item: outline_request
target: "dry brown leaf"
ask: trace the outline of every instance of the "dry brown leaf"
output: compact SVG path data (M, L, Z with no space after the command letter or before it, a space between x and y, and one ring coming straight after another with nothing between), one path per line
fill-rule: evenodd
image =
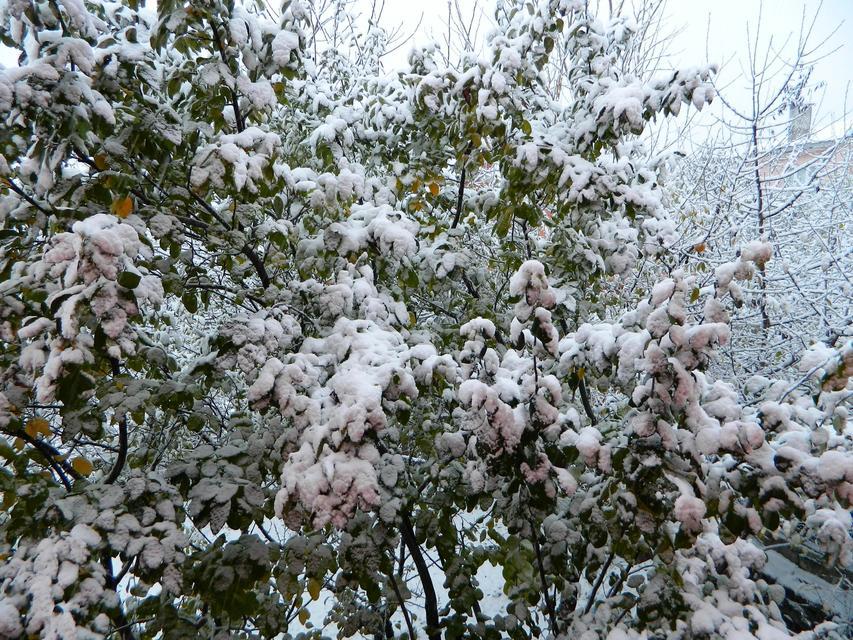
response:
M116 199L112 205L112 210L115 215L123 219L128 217L133 210L133 201L131 197L127 196L128 197Z

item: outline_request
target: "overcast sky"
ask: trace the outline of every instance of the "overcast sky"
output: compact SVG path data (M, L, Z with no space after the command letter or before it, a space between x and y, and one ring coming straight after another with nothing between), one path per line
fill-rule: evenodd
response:
M680 57L686 62L710 60L722 66L717 83L735 97L738 106L746 108L749 104L748 83L744 72L748 70L748 42L754 37L761 13L759 54L766 51L769 43L787 59L792 59L802 29L805 15L806 28L815 19L810 39L813 48L823 44L812 58L816 61L810 82L821 85L812 96L816 112L814 129L818 136L823 133L839 135L850 129L850 119L844 117L853 107L853 95L847 96L853 85L853 0L766 0L763 4L757 0L670 0L671 22L683 29L676 38L674 50L682 52Z

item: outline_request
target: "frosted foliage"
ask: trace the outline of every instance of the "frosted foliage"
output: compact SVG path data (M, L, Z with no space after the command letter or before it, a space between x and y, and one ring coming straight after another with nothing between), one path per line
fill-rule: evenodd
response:
M0 637L11 640L29 634L53 640L63 640L67 638L102 638L105 627L98 628L102 622L96 617L92 623L85 622L90 612L99 610L105 595L105 574L96 557L92 557L100 539L99 535L87 525L77 524L68 532L52 538L47 538L18 550L14 557L6 561L0 569Z
M407 318L404 307L381 297L373 284L372 272L367 268L340 273L337 282L318 294L327 298L326 308L336 314L354 314L355 318L340 317L326 337L293 336L294 323L247 318L244 324L230 324L226 332L232 342L240 347L236 364L247 371L260 367L248 390L248 399L260 407L272 405L299 430L299 440L294 450L288 454L276 503L278 513L290 512L293 519L302 510L318 527L330 521L342 527L357 508L376 508L380 503L379 471L381 459L374 442L384 429L395 402L418 397L415 376L426 375L421 361L435 355L434 349L409 348L397 327ZM297 338L301 344L298 349L290 350ZM298 505L300 510L291 510L290 503Z
M18 337L30 342L22 352L19 363L34 379L40 401L51 401L55 395L57 382L68 365L80 365L92 360L93 333L85 324L91 316L110 342L110 354L114 357L134 353L133 332L129 325L129 319L139 314L140 304L157 306L163 301L163 287L158 278L140 273L134 265L135 260L147 251L133 227L109 215L98 214L73 224L71 232L61 233L52 237L40 260L32 266L29 278L42 284L48 294L45 303L56 310L52 318L35 318L19 330ZM131 273L137 284L132 291L118 283L119 275L124 272Z
M713 101L713 65L649 73L658 33L646 7L629 20L627 2L597 18L586 0L499 0L488 36L414 47L403 70L388 67L398 34L351 2L136 2L0 0L0 41L17 49L18 64L0 73L0 639L390 637L456 638L838 640L849 630L835 611L813 612L797 635L782 583L773 585L763 544L807 545L837 583L851 563L853 344L845 331L806 340L782 363L728 376L745 340L741 330L769 273L784 273L773 234L745 234L723 244L684 232L705 215L680 206L663 171L687 159L657 153L658 122ZM848 260L825 233L826 273Z
M237 134L220 136L217 144L209 145L199 150L193 162L193 167L190 179L192 185L197 188L209 182L216 187L223 187L230 183L238 190L256 191L256 182L262 178L264 168L269 165L274 154L281 143L279 136L255 127L251 127ZM256 94L255 101L261 101L261 107L274 98L254 86L251 93Z

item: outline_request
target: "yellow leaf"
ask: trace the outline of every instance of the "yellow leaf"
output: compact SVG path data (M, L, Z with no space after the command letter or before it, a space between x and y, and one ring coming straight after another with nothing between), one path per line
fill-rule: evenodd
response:
M429 190L430 192L434 197L439 195L440 189L439 185L435 182L431 182L429 186Z
M304 625L308 620L310 616L310 614L307 609L303 609L299 611L298 618L300 623Z
M71 466L76 472L85 477L91 474L93 470L93 464L85 458L81 457L75 457L71 462Z
M18 451L22 451L25 447L25 442L23 439L19 438L15 438L13 445L16 450Z
M133 201L129 195L128 197L116 199L112 205L112 212L118 217L123 219L129 216L133 209Z
M94 156L94 163L97 169L101 171L107 170L109 167L106 156L102 154L98 154Z
M702 243L695 244L694 247L695 252L700 254L704 252L706 250L706 246L704 242Z
M34 418L28 422L25 427L25 431L31 438L35 438L40 433L47 437L51 435L51 432L49 424L45 418Z
M322 586L322 585L317 579L311 578L308 582L307 588L312 600L318 600Z
M421 184L421 180L416 178L412 183L411 187L412 191L413 192L417 192L420 188Z

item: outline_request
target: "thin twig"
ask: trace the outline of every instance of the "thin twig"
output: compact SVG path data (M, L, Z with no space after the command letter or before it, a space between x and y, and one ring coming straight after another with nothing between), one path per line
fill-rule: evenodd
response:
M394 591L397 597L401 607L409 633L410 638L414 639L416 637L411 619L396 580L392 572L389 576L392 588Z
M614 554L612 551L602 567L591 592L583 613L584 615L588 613L594 604L596 594L602 583L614 558Z
M545 575L545 568L541 550L538 539L538 528L534 526L532 520L530 521L531 531L531 538L536 556L541 585L542 590L551 624L551 633L558 634L558 624L556 616L556 609L555 604L551 598L551 594L548 587Z

